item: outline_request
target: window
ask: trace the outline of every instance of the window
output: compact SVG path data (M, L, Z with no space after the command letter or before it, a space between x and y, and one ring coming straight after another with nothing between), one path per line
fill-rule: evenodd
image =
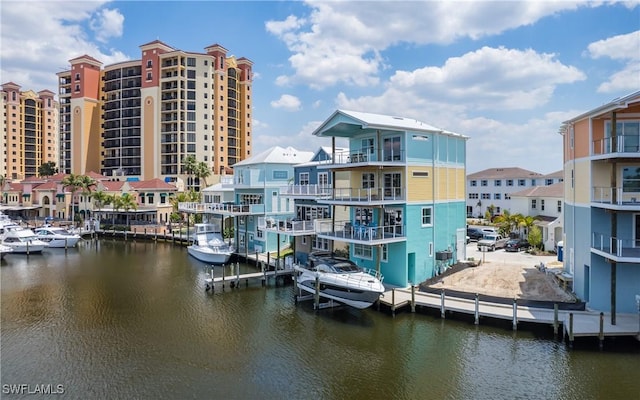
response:
M196 65L196 59L192 57L188 57L187 60L187 66L191 67L195 67Z
M361 258L370 259L372 259L372 247L367 245L357 244L353 244L354 254L354 256Z
M640 192L640 166L632 166L630 167L624 167L622 171L622 182L623 192ZM573 175L572 180L573 182Z
M375 177L373 173L363 173L362 176L362 188L366 189L369 188L375 188Z
M151 68L152 66L152 60L147 60L146 68L147 66L147 68Z
M545 200L543 199L541 199L540 203L541 211L544 211L545 209Z
M486 187L488 185L488 181L486 180L481 180L481 186Z
M537 207L537 201L536 199L532 199L531 202L531 207L532 209L536 209Z
M469 193L469 199L474 200L479 198L479 197L478 193Z
M388 246L385 244L384 243L381 247L381 261L383 262L387 262L388 260Z
M504 198L504 200L511 200L510 194L509 193L505 193Z
M299 184L302 185L309 185L309 174L308 172L304 172L299 174Z
M499 193L495 193L494 196L494 200L501 200L501 194Z
M314 236L312 240L312 248L314 249L328 251L329 249L329 239L319 238L315 236Z
M263 237L263 231L261 229L257 229L256 232L256 236L258 239L262 239Z
M557 212L560 213L562 212L562 201L558 200L557 203Z
M146 80L152 80L152 74L151 72L147 72Z
M507 179L506 181L506 185L509 186L514 186L514 182L513 179Z
M491 198L491 197L490 193L482 193L481 195L481 199L486 200L490 200Z
M422 218L422 226L428 226L432 225L432 208L430 207L423 207L421 212Z
M531 181L531 186L536 186L536 181L537 180L533 179Z
M471 180L470 182L470 186L472 187L476 187L477 185L477 181L475 180Z
M501 186L502 182L502 180L494 180L494 186L499 186L497 187Z
M328 178L328 172L322 172L317 174L317 181L319 186L327 186L329 185Z
M286 171L279 171L275 170L277 171L273 171L273 175L272 175L274 180L284 180L288 179L288 172Z
M545 185L549 186L547 185L552 185L553 183L553 179L546 179L545 184Z
M75 75L75 80L78 81L80 80L80 75L81 74L77 73Z
M518 186L525 186L526 184L526 183L525 179L519 179L518 182Z

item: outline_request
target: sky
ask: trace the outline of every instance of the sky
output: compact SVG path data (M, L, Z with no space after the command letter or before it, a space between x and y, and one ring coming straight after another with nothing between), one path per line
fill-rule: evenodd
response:
M0 2L0 83L15 82L25 90L57 90L56 73L70 68L69 60L86 53L106 64L142 58L139 46L157 39L174 48L191 52L203 52L205 47L217 43L229 50L228 55L249 58L253 63L252 154L256 154L275 145L309 151L331 145L331 139L314 137L311 133L337 109L385 114L416 119L433 126L467 136L467 174L498 167L518 167L545 174L562 170L562 139L558 131L562 122L640 89L640 2L501 1L211 1L4 1Z

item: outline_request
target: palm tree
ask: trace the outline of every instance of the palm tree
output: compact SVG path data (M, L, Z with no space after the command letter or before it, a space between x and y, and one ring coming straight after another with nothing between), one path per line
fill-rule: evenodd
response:
M504 234L508 235L515 231L518 226L518 223L522 216L521 214L511 214L508 210L504 210L503 213L495 218L495 221L500 228Z
M524 229L525 233L528 235L534 225L536 220L538 220L538 218L537 217L527 216L521 216L521 217L518 222L518 227Z
M91 194L91 198L92 197L94 201L94 205L97 209L98 213L102 212L101 211L101 208L105 205L110 204L110 196L106 193L103 191L99 190Z
M137 209L137 203L134 197L128 193L123 193L119 198L120 202L120 206L127 214L127 222L126 224L128 227L129 223L129 216L128 214L129 210L133 209Z
M71 211L70 211L72 219L72 225L75 225L75 212L74 201L75 193L82 185L81 179L80 175L70 174L63 178L61 182L64 187L70 189L71 193Z
M109 195L108 203L112 204L113 211L112 216L112 225L115 226L115 217L117 212L122 206L122 202L121 197L114 194L115 195Z
M208 185L207 184L206 178L210 176L211 176L211 171L205 162L201 161L196 166L194 173L196 177L196 178L201 179L204 181L204 185L205 189Z
M188 177L192 179L192 175L195 173L197 166L197 161L194 155L189 155L183 159L183 172L190 176ZM187 185L188 189L190 185ZM187 181L192 180L190 179Z
M83 196L84 202L85 218L87 213L86 206L87 206L86 201L88 197L90 197L92 190L96 185L96 181L92 178L86 175L82 175L78 177L79 187Z
M5 176L4 175L0 175L0 190L4 191L4 187L6 182L7 181ZM2 196L2 198L0 198L0 202L1 204L6 197L6 195L3 191Z

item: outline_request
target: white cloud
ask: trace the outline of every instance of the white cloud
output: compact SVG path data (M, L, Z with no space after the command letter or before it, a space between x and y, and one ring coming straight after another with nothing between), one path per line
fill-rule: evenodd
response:
M301 103L299 99L295 96L284 94L279 99L270 102L271 107L278 109L282 109L289 112L298 111L301 109Z
M85 26L100 12L103 2L93 1L66 3L56 1L44 2L11 2L2 3L2 21L0 55L1 66L0 73L4 82L11 81L21 85L24 90L32 89L37 91L47 89L57 92L57 78L55 73L69 68L68 60L84 54L88 54L104 63L109 64L130 59L119 51L103 51L91 38Z
M308 2L311 12L308 19L300 19L290 16L285 21L269 21L266 25L266 30L281 39L293 54L289 59L294 75L277 77L278 85L305 84L318 89L342 83L363 87L377 85L379 72L386 67L381 52L399 43L418 44L447 44L461 38L477 39L485 36L498 34L506 30L533 23L546 16L582 6L592 6L587 2L468 2L382 2L366 3L355 1L338 2Z
M616 36L591 43L588 47L588 54L592 59L606 58L618 61L622 61L624 65L621 70L615 72L610 76L608 80L599 85L598 92L606 93L630 92L640 89L640 31L636 31L628 34Z
M90 21L90 26L96 35L96 39L102 42L106 42L110 37L121 37L123 30L124 16L116 9L103 9L98 11Z

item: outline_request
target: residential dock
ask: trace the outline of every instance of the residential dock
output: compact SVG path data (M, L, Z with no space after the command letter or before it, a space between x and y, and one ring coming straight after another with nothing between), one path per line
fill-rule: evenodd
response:
M441 317L445 318L447 312L474 315L475 324L479 324L480 317L511 321L515 331L519 322L546 324L553 326L555 335L562 324L563 333L568 339L571 346L576 337L590 337L599 338L601 347L605 337L617 337L630 336L640 340L640 314L616 314L616 325L611 325L611 314L587 311L566 310L538 308L518 305L515 299L512 304L502 304L491 302L481 301L477 294L475 299L466 299L446 295L446 290L438 294L421 292L415 286L408 288L395 288L385 292L379 301L379 305L387 307L395 317L395 311L409 307L413 313L419 307L440 310Z

